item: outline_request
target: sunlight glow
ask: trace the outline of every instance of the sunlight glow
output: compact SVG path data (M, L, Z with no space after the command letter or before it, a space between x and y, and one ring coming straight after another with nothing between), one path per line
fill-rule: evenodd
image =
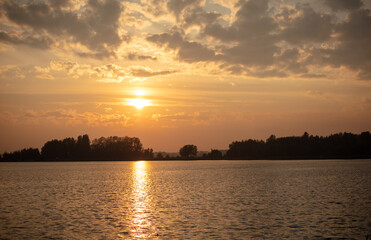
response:
M141 109L144 107L149 106L151 106L151 101L147 99L135 98L137 99L128 99L128 105L133 106L140 110Z
M144 96L146 93L146 91L141 89L136 89L138 90L133 91L134 95L139 96Z

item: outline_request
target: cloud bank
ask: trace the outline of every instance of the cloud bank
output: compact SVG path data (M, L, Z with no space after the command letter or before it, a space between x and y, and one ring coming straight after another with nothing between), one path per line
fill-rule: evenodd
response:
M328 69L337 69L344 68L354 73L359 80L371 80L371 13L369 5L360 0L325 0L317 4L298 1L293 2L261 0L241 0L233 3L225 1L175 0L118 1L114 0L109 1L89 0L84 2L68 0L58 1L3 1L0 5L0 17L2 24L0 28L0 43L17 46L22 45L47 51L59 48L73 49L72 53L79 57L99 59L115 58L130 61L146 61L161 62L160 54L173 54L175 62L191 64L200 63L211 64L226 74L236 74L263 78L298 77L302 78L321 77L330 77ZM148 73L137 71L134 75L142 76L166 73L160 71Z

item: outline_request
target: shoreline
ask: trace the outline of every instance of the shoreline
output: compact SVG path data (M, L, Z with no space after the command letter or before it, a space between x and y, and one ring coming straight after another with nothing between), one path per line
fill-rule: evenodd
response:
M55 163L70 162L137 162L141 161L156 162L175 162L184 161L188 162L197 161L307 161L322 160L326 161L333 160L342 160L346 161L359 160L371 160L371 155L370 157L358 158L297 158L269 159L160 159L149 159L127 160L80 160L82 159L76 160L45 160L47 161L38 160L32 161L34 160L26 161L0 161L0 163L28 163L26 162L33 163L31 162L40 163L50 163L57 162Z

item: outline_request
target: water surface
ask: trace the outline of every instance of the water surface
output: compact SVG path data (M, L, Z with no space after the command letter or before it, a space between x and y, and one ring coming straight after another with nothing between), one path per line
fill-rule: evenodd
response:
M216 161L138 162L68 162L46 163L0 163L0 239L192 239L245 239L258 238L322 239L327 238L364 239L371 234L371 160L307 160L305 161Z

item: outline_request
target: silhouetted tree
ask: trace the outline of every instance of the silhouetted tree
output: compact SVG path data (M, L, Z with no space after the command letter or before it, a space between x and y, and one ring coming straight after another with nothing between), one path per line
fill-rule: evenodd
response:
M190 156L194 156L194 158L197 154L197 146L193 145L184 145L181 149L180 147L179 153L181 157L185 158L189 158Z
M54 160L63 159L66 157L66 153L63 141L60 141L55 139L47 142L46 142L42 148L41 153L42 157L47 160Z
M255 140L249 139L249 140L240 142L236 141L229 145L229 149L227 152L227 158L234 159L256 159L260 158L266 154L265 147L265 143L262 141Z
M3 155L2 154L1 161L39 161L40 159L40 153L38 149L36 148L29 148L27 149L23 149L19 151L15 151L11 153L7 153L6 151Z
M69 159L77 158L77 155L76 142L74 138L66 138L62 140L62 142L64 150L63 157Z
M300 137L295 136L276 138L273 134L265 141L267 142L257 140L237 141L230 144L227 153L227 158L234 159L298 159L321 158L367 158L371 157L371 134L368 132L364 132L359 135L348 133L343 133L333 134L327 137L312 136L306 132Z
M154 158L154 156L153 149L149 148L144 150L143 151L143 156L142 158L146 160L150 160Z
M165 159L164 158L163 154L160 152L158 154L157 152L156 159L161 160Z
M76 145L76 152L79 159L85 159L90 157L91 153L90 140L88 135L86 133L85 135L79 136L75 145Z
M225 157L229 159L307 159L311 158L315 159L322 158L371 158L371 135L369 131L359 134L345 133L339 133L324 137L310 135L306 132L301 136L295 136L276 138L273 134L265 141L252 139L241 141L236 141L231 143ZM153 149L143 149L142 145L139 139L134 137L112 137L95 139L91 145L88 135L81 135L76 140L73 138L66 138L62 140L52 140L45 143L41 150L41 155L39 149L31 148L13 152L0 154L0 161L19 161L60 160L79 160L89 159L110 160L137 160L141 158L146 159L153 159ZM164 159L177 159L193 157L197 156L197 147L193 145L184 145L179 151L181 157L171 157L167 154ZM221 159L223 156L219 150L211 150L210 154L204 154L203 159ZM163 158L163 154L159 153L157 159Z
M221 151L214 149L212 149L210 153L207 156L208 159L219 160L223 158L223 153Z
M120 160L133 160L140 159L143 155L143 149L139 139L134 137L133 138L129 137L121 137L113 136L106 138L102 137L98 139L93 140L91 147L93 156L99 159Z

